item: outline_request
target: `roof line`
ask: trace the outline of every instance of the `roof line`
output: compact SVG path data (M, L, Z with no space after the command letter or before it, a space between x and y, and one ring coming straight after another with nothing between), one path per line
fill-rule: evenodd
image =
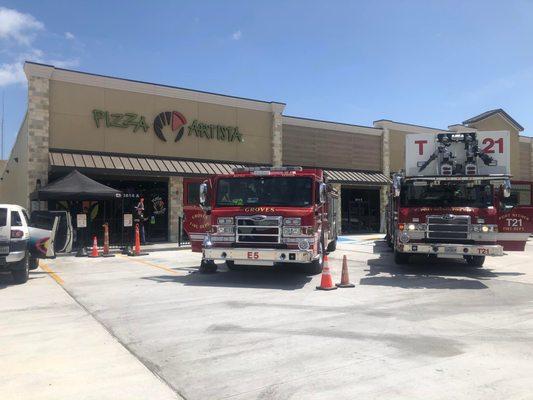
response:
M380 128L369 126L353 124L348 123L338 122L327 120L323 120L319 119L309 118L283 114L283 117L293 118L298 119L312 121L327 123L342 125L347 126L359 127L373 129L380 130Z
M54 65L39 63L31 61L25 61L25 63L30 64L47 67L50 67L56 70L69 72L76 73L98 77L113 79L134 83L144 84L157 86L166 88L183 90L193 92L213 95L242 100L250 101L259 102L267 104L279 104L286 105L286 103L275 101L271 101L261 100L250 98L219 93L207 91L193 89L176 86L157 83L150 82L119 77L107 75L93 73L76 70L62 68L56 67Z
M524 131L524 127L521 125L514 119L504 110L501 108L489 110L482 113L473 117L463 121L463 124L467 124L474 123L493 116L499 113L503 115L504 119L506 119L520 131Z
M429 129L443 131L448 131L450 130L446 129L437 128L426 126L416 124L401 122L388 119L381 119L373 121L374 124L378 122L390 122L402 125L405 125L417 127Z

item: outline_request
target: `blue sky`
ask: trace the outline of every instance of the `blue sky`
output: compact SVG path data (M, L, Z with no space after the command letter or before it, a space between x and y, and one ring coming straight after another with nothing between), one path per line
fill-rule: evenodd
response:
M26 108L26 85L20 68L22 60L29 59L78 70L240 96L287 103L285 114L365 125L382 118L443 128L490 109L501 107L525 127L527 136L533 132L532 94L533 90L533 2L529 1L251 1L71 1L0 1L0 89L5 92L6 155L12 145Z

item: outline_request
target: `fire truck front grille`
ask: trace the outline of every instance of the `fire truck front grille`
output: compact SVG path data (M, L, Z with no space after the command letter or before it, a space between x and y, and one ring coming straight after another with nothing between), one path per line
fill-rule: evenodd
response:
M470 220L470 216L443 215L441 216L428 216L427 220L428 228L427 237L430 239L468 239Z
M262 244L277 244L281 243L282 217L272 216L254 215L256 216L240 216L236 217L236 242L239 243Z

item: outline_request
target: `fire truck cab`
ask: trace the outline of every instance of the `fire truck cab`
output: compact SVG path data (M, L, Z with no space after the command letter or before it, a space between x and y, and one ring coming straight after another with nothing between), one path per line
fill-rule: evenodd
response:
M322 271L324 254L328 251L335 251L337 235L335 212L338 194L325 183L323 171L318 169L304 169L300 167L254 167L234 169L232 174L214 176L204 181L199 187L199 198L200 208L185 210L185 229L190 238L192 250L203 253L201 271L212 272L216 270L215 260L225 261L230 270L246 265L270 266L289 264L295 264L307 273L316 274Z
M387 212L387 241L394 251L395 263L406 264L411 256L419 254L434 257L463 258L470 266L482 266L486 256L503 256L506 250L523 250L532 229L532 210L518 207L510 202L511 180L508 169L509 163L509 132L504 131L478 132L463 133L415 134L406 136L406 169L394 175Z

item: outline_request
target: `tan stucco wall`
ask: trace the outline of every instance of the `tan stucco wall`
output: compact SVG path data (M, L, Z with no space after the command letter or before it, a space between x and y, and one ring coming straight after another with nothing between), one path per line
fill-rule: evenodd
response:
M532 146L530 142L519 142L520 154L520 165L518 174L516 174L516 179L529 181L532 180L531 172L532 170Z
M272 160L272 112L259 111L178 99L169 97L97 87L51 80L50 85L50 148L68 149L190 158L265 163L270 164ZM189 135L187 127L181 141L174 142L175 133L167 131L167 142L162 141L154 135L153 124L154 119L160 112L177 111L184 115L189 125L196 119L201 122L229 126L238 126L244 141L222 141ZM147 133L140 129L135 133L131 127L121 128L101 126L97 128L92 115L93 108L114 113L135 113L144 116L149 126Z
M401 169L405 169L405 137L409 133L391 129L389 131L390 164L390 172L393 173L397 172Z
M378 171L382 171L382 135L371 135L322 129L284 124L283 129L283 163L289 165L300 165L313 167L340 168Z
M27 115L26 115L19 131L13 148L6 166L9 173L2 171L3 180L0 183L0 203L4 203L17 204L24 207L29 207L29 197L27 181L28 149L28 130ZM18 163L13 159L18 158Z
M510 174L517 176L520 174L520 159L519 136L518 130L512 125L506 122L503 118L498 115L493 115L493 116L469 125L469 126L481 131L495 131L504 130L510 132L510 147L511 169Z

